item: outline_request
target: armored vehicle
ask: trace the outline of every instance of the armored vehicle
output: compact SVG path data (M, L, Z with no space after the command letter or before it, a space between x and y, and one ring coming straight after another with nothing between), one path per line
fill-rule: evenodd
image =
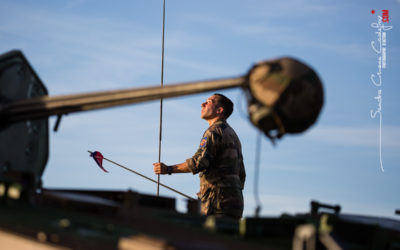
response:
M212 90L239 87L248 94L250 121L274 141L286 133L300 133L315 123L323 103L323 94L321 82L313 70L298 60L285 58L263 62L254 66L247 75L233 78L177 84L164 87L150 87L50 97L46 88L20 50L0 55L0 249L388 249L400 249L400 224L399 220L340 214L340 207L312 201L309 213L292 215L283 214L279 217L246 217L239 221L200 215L198 200L187 199L187 213L177 212L174 198L146 195L130 190L115 191L111 190L50 189L42 186L42 175L48 161L49 133L48 116L58 116L55 129L59 126L62 116L66 114L198 93Z

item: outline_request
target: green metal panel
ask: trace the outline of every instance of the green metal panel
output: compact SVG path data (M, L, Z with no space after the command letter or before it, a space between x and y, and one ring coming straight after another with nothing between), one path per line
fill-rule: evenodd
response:
M45 118L37 120L28 120L9 125L0 122L0 181L8 183L19 183L28 187L36 187L40 186L42 174L46 165L48 158L48 119ZM24 56L20 51L13 51L0 55L0 104L7 107L7 103L18 100L28 99L34 97L47 95L47 90ZM0 116L0 120L5 119Z

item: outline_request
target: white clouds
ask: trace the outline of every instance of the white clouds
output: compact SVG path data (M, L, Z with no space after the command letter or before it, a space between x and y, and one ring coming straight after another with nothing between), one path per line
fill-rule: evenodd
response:
M369 128L343 127L344 126L332 127L323 127L319 126L311 130L308 134L308 136L316 140L329 143L342 145L361 146L370 146L377 147L379 140L379 127ZM383 126L382 131L382 144L386 147L400 147L400 127L396 126Z
M205 14L201 12L201 14L187 16L187 19L192 22L199 23L203 25L210 26L216 28L238 35L255 35L266 34L267 32L276 31L279 29L271 24L268 27L265 22L256 24L252 22L247 21L243 23L243 20L236 20L218 17Z
M160 68L161 38L160 29L150 29L142 23L132 20L118 20L105 17L80 15L72 13L59 12L16 4L8 4L8 11L7 18L3 18L0 28L1 33L12 34L19 37L16 41L25 41L21 48L28 55L30 60L38 70L44 81L51 84L50 94L63 94L84 91L112 89L130 86L138 86L152 82L155 86L159 81ZM210 42L209 37L190 32L175 30L171 32L166 31L166 67L184 72L193 71L200 75L227 75L234 71L230 68L218 65L211 62L194 62L180 53L168 53L172 51L184 51L188 48L200 47L204 50ZM183 79L175 76L174 78Z
M71 89L80 87L87 90L95 88L102 89L124 86L128 83L127 79L133 82L142 78L159 72L160 65L159 60L159 52L162 48L158 32L145 29L133 21L127 22L108 19L104 17L79 15L48 10L20 5L9 4L7 8L8 12L0 28L1 33L13 34L17 41L25 41L21 49L30 55L30 59L35 62L36 68L43 69L37 72L52 83L52 93L76 92ZM13 47L14 43L8 46Z
M333 5L325 1L305 0L289 0L287 1L279 1L257 2L257 5L254 5L253 11L254 15L266 17L276 19L282 20L293 17L304 16L308 16L311 18L316 15L326 14L334 12L337 8L338 2Z

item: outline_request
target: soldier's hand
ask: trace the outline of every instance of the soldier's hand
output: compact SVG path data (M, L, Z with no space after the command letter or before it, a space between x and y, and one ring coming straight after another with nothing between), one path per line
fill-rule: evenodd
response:
M158 162L157 163L153 163L154 169L155 174L167 174L167 165L163 164L165 163Z

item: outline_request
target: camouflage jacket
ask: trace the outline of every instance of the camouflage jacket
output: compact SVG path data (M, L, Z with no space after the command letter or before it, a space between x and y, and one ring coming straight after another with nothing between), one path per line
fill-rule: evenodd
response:
M199 148L192 158L187 159L186 161L193 174L199 173L200 181L200 191L198 195L201 201L201 208L203 214L210 215L226 215L237 218L242 217L243 207L243 201L242 190L244 186L246 176L244 167L240 141L234 130L224 121L220 120L211 125L205 132L201 140Z

